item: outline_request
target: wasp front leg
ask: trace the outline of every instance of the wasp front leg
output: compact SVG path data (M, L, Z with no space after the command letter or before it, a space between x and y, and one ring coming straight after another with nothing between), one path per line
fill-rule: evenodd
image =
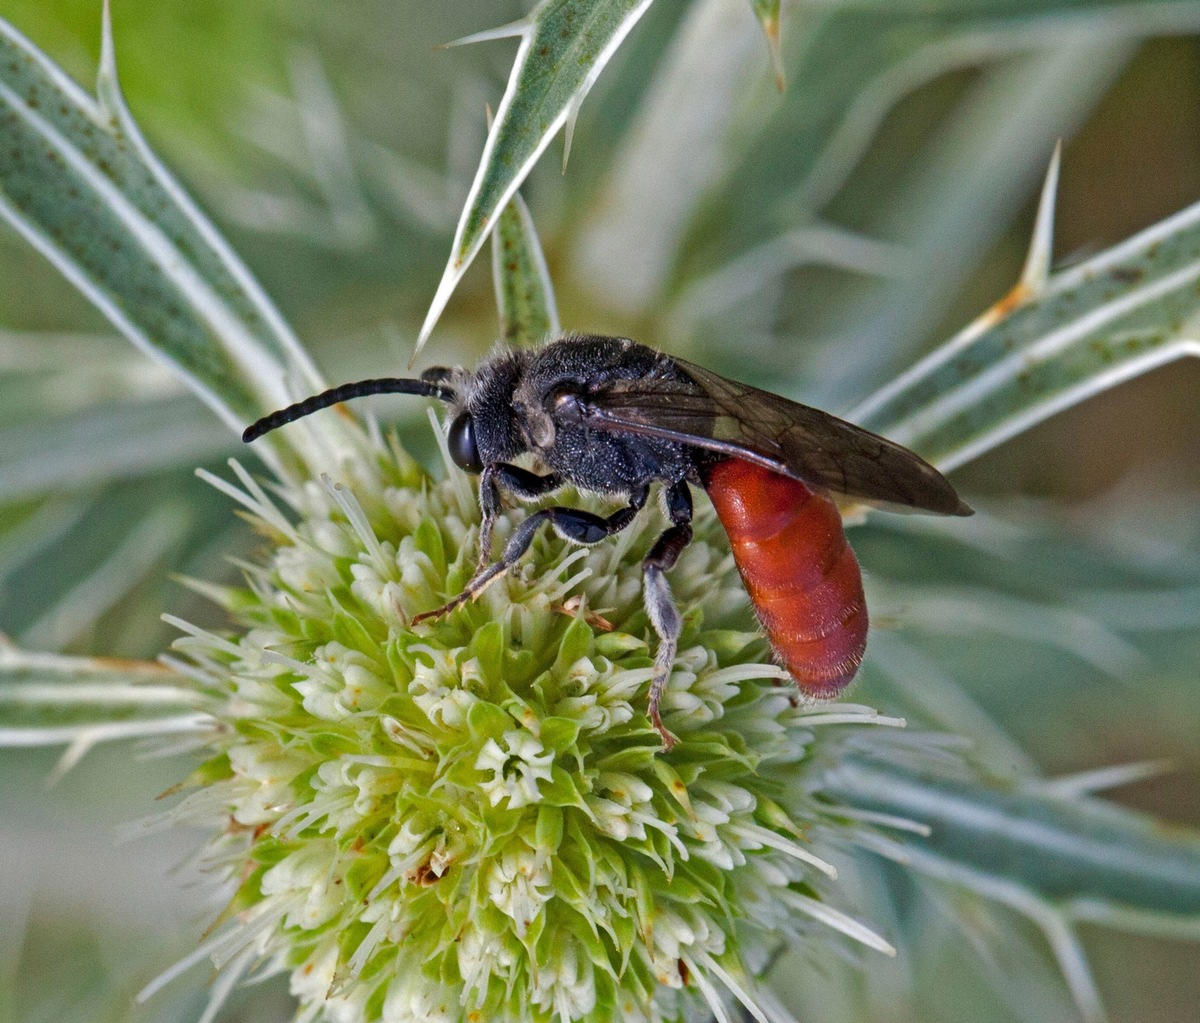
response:
M673 748L677 739L663 726L659 709L662 696L673 668L678 642L682 629L682 620L665 577L693 536L691 524L693 509L688 483L681 481L671 485L666 494L667 510L671 526L662 533L643 561L645 607L651 623L660 640L650 685L648 713L652 723L661 736L666 750Z
M558 473L540 475L507 463L498 463L485 467L480 479L481 523L478 544L477 576L483 572L491 562L492 535L495 523L502 509L502 490L512 494L521 500L533 500L561 488L565 482Z
M500 559L479 569L463 591L441 607L413 617L413 624L441 616L474 599L488 586L509 571L527 551L539 528L548 523L564 540L583 545L594 545L628 527L645 504L648 496L648 487L642 487L632 493L627 505L606 517L578 509L556 506L535 511L521 522L508 542Z

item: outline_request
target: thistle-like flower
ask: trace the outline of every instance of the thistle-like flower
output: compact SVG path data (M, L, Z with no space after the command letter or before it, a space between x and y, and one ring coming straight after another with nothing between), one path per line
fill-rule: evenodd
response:
M172 663L200 689L215 723L205 761L187 782L191 792L164 818L215 827L207 858L236 888L228 906L191 962L208 955L226 970L211 1007L246 971L289 971L302 1020L373 1021L483 1020L650 1021L681 1018L698 1002L723 1020L733 999L764 1020L752 980L779 941L855 939L890 953L888 943L839 909L831 857L866 834L861 815L822 796L822 773L848 749L889 745L879 726L899 723L857 705L802 706L758 634L723 534L708 508L671 580L688 622L663 710L679 745L666 754L645 710L653 653L640 590L640 559L663 525L656 511L613 541L586 550L545 535L518 571L448 617L412 628L409 620L459 588L474 566L477 514L473 489L456 469L438 484L395 445L371 448L339 475L269 492L236 463L241 488L212 479L247 508L269 546L240 589L213 590L238 625L221 636L185 624Z
M976 693L999 677L1093 700L1093 680L1059 673L1062 650L1123 678L1194 620L1194 573L1172 571L1162 590L1087 591L1062 554L1030 556L1032 535L985 517L968 543L1021 567L1021 597L905 580L905 636L877 643L873 663L924 720L982 738L978 760L912 758L915 739L863 706L801 706L758 633L722 534L706 506L670 580L686 622L662 711L679 744L666 752L646 715L653 635L642 609L640 559L664 524L647 510L634 528L586 552L541 536L519 569L443 620L419 621L466 583L478 547L475 494L461 473L435 484L401 451L367 443L333 416L292 428L309 444L260 446L280 484L212 482L247 507L266 543L239 589L195 584L224 605L233 623L221 636L182 623L173 669L19 650L0 637L0 746L68 744L63 770L101 739L176 735L203 760L162 822L197 821L214 835L205 855L231 897L199 949L144 992L206 958L222 967L204 1023L241 977L288 973L304 1020L667 1020L705 1012L726 1023L739 1006L760 1021L789 1018L756 983L774 956L854 939L886 954L891 946L843 910L850 899L830 864L857 845L909 865L876 878L870 856L858 860L866 899L903 877L906 910L928 899L983 949L1007 1016L1058 1017L1029 975L1022 917L1041 929L1084 1020L1101 1023L1104 1009L1073 929L1082 922L1176 937L1200 934L1200 843L1087 795L1103 786L1147 776L1146 764L1047 782L923 649L923 633L1004 631L1022 644L1015 674L992 671L993 646L964 641L958 663ZM872 33L857 9L834 13L794 49L796 83L812 82L859 47L846 89L795 89L784 106L747 96L732 4L692 4L647 87L630 94L624 137L600 137L580 192L561 196L556 254L576 323L615 311L663 348L695 353L717 336L740 336L757 376L782 352L778 390L837 379L845 396L878 382L944 314L946 259L931 258L923 219L893 247L835 226L886 222L843 189L881 117L914 88L959 66L961 41L984 29L1025 37L1063 19L1052 3L1004 17L931 18L921 4ZM233 429L324 383L296 337L238 257L153 153L121 96L111 27L106 16L96 97L79 90L38 48L0 20L5 146L0 165L0 212L136 345L165 363ZM852 412L855 421L906 444L948 472L1063 408L1197 349L1200 205L1076 266L1051 272L1056 157L1048 173L1021 282L987 313ZM528 345L560 330L548 265L517 190L565 119L567 130L603 67L649 5L541 2L522 21L473 38L523 37L421 337L427 336L490 232L501 337ZM347 253L373 232L370 204L385 194L413 223L440 225L460 178L430 189L423 152L378 175L380 131L347 132L317 63L301 54L293 115L272 94L254 133L295 172L293 153L313 157L291 193L240 204L254 225L339 245L364 324L397 309L391 273L384 298L356 284L364 267L377 276L377 247ZM15 452L24 490L6 494L9 552L55 536L78 513L56 496L205 457L221 443L170 394L131 386L120 457L109 457L108 410L111 388L71 346L73 394L102 414L76 423L56 401L33 432L73 446ZM1090 57L1047 75L1010 74L993 86L1044 128L1100 82ZM960 263L997 191L995 173L966 175L937 231ZM856 1015L929 1017L927 975L909 967L871 984L877 1012L853 994ZM1160 578L1160 556L1127 561L1127 549L1148 550L1141 517L1100 586ZM50 614L64 619L113 567L132 586L125 563L142 526ZM880 165L937 172L945 154L900 147ZM890 916L897 935L945 947L918 911ZM967 90L954 116L990 139L989 105ZM1015 198L1041 143L1009 148L1008 195ZM1163 30L1161 21L1100 12L1132 39ZM883 279L833 288L818 263ZM1022 949L1020 986L998 953ZM779 4L754 3L770 37ZM903 851L878 829L918 831ZM1190 664L1185 637L1161 663ZM920 213L917 193L885 198ZM315 181L329 209L307 205Z

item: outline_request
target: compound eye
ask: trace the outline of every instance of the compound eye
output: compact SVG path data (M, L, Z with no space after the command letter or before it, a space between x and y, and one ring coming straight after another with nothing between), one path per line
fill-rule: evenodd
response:
M451 457L457 466L468 473L479 474L483 468L476 441L473 421L469 413L462 412L452 421L448 433L448 446Z

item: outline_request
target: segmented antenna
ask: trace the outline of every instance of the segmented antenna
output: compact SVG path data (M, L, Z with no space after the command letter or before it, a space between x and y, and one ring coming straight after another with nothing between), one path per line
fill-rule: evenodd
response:
M396 378L379 378L349 383L338 386L269 414L253 423L244 430L242 437L243 442L249 443L281 426L320 410L345 401L367 396L386 393L409 394L436 398L446 402L452 401L456 395L453 389L440 382L422 379Z

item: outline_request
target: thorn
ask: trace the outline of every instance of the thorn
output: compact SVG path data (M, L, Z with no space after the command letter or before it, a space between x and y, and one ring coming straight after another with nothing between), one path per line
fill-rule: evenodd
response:
M412 355L408 363L408 369L411 370L433 331L462 273L461 268L461 260L453 261L445 270L423 324Z
M113 59L113 37L111 7L110 0L103 0L102 9L102 35L101 66L116 63Z
M581 106L582 98L571 101L564 127L564 147L561 173L565 175L572 146L574 131L577 117Z
M523 19L468 35L448 42L435 45L434 50L439 51L476 43L501 39L519 37L527 34L532 29L528 21Z
M786 92L786 81L781 49L780 21L776 15L762 19L762 26L768 48L771 64L775 74L776 87L781 94Z
M1053 242L1053 222L1061 153L1061 139L1053 153L1042 190L1029 252L1020 278L1011 290L964 329L960 337L975 337L1005 319L1022 306L1043 292L1048 282Z
M1020 280L1032 296L1041 292L1048 281L1052 255L1055 205L1061 159L1062 143L1060 139L1056 144L1043 185L1036 216L1034 230L1027 259Z
M111 108L109 99L115 91L119 96L119 83L115 55L115 49L110 0L104 0L102 10L101 50L97 76L97 96L109 112L115 114L116 110Z
M1172 761L1163 759L1131 763L1080 772L1048 780L1032 786L1033 790L1045 796L1068 799L1079 798L1120 786L1158 777L1176 770L1178 766Z
M54 788L58 783L92 748L95 740L90 734L84 732L72 740L44 781L44 787L48 790Z

